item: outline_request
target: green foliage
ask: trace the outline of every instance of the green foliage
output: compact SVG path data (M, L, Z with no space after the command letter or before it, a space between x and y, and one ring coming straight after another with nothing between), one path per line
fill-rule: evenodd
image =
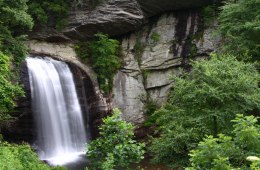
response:
M113 78L117 71L121 66L121 62L119 56L118 58L119 48L119 43L117 40L108 38L108 36L100 33L99 33L95 35L98 39L98 40L79 44L75 47L76 53L77 51L78 56L84 60L87 60L92 66L97 75L98 80L101 90L102 90L106 93L107 93L111 92L113 84Z
M240 59L254 61L258 61L259 65L260 49L260 26L259 28L260 22L260 0L228 0L225 5L221 9L222 11L220 12L219 19L220 24L218 30L223 36L225 40L223 48L224 51L235 55Z
M212 21L213 23L216 17L217 9L216 4L212 4L214 5L209 5L205 7L204 6L202 13L203 11L203 18L204 26L208 27L209 26L212 24Z
M0 25L0 120L5 120L11 118L7 113L12 110L15 104L14 99L18 96L23 95L22 89L18 85L14 83L15 78L13 72L12 74L11 66L18 66L21 62L25 58L27 50L25 46L22 42L26 36L22 35L23 31L29 30L32 28L33 24L32 18L30 16L27 12L28 7L26 6L27 0L0 0L0 16L1 20Z
M50 167L39 160L37 155L31 150L30 146L26 144L18 145L12 145L5 142L1 142L3 143L0 143L0 169L3 170L64 170L67 168L61 167Z
M45 1L33 0L29 0L29 11L32 16L37 23L44 25L48 23L48 21L53 23L54 22L57 30L62 30L66 24L66 22L68 15L68 11L70 7L71 1L72 0L49 0ZM53 20L55 21L50 21Z
M160 35L156 32L152 32L151 36L151 40L152 39L154 43L159 42L160 38Z
M231 122L234 122L235 123L233 132L235 137L234 140L237 146L239 146L240 149L241 147L241 154L243 154L243 157L249 156L251 155L260 156L260 144L259 146L260 140L260 127L257 123L257 119L252 116L243 117L243 115L239 114L241 115L237 115L236 119ZM249 155L246 153L249 152Z
M158 138L153 139L150 149L154 156L154 161L164 163L173 166L184 166L188 161L188 151L194 148L201 139L206 135L212 135L216 137L218 133L223 133L230 134L232 127L231 120L234 119L236 114L240 112L250 113L252 110L259 111L260 107L260 89L258 88L259 74L252 64L248 64L237 61L234 57L227 55L221 56L212 55L210 60L196 61L192 63L193 68L191 72L183 75L182 77L174 77L175 82L174 87L170 95L167 103L153 115L158 117L157 122L162 135Z
M148 118L145 120L144 125L146 127L148 127L154 125L156 121L157 117L153 116L154 112L158 109L158 106L156 102L150 99L150 101L149 99L145 106L145 113L147 114Z
M247 160L252 162L250 166L250 169L253 170L259 170L260 168L260 158L255 156L250 156L246 158L248 159Z
M253 116L244 116L240 114L231 122L235 122L234 126L233 135L235 137L226 136L222 134L219 135L217 139L212 136L209 136L203 139L203 141L199 143L198 147L190 152L191 168L185 168L188 169L201 169L224 170L231 170L231 167L234 167L244 169L248 169L250 165L246 164L246 158L250 155L255 155L260 156L259 142L260 144L260 127L257 123L257 119ZM256 163L251 165L252 169L256 168L258 165Z
M137 60L139 67L141 64L141 58L144 51L145 47L144 43L141 42L140 38L138 38L134 47L134 51L136 60Z
M18 64L24 59L26 54L27 50L25 46L21 41L24 40L25 36L21 34L23 31L30 30L33 26L33 22L31 17L27 12L28 8L26 4L27 0L1 0L0 3L0 16L1 20L0 25L0 51L12 58L15 63Z
M127 167L131 163L137 163L143 158L144 150L144 143L139 143L133 140L134 135L133 130L133 125L122 120L121 116L120 118L121 112L117 109L113 109L113 115L109 117L103 118L103 124L99 127L100 133L100 137L95 140L91 141L91 143L87 145L87 156L90 160L93 167L105 170L109 170L114 169L117 167Z
M222 166L221 167L221 168L226 169L230 169L230 165L229 158L230 157L234 155L239 151L237 147L233 144L232 138L224 135L219 135L218 139L213 137L214 136L209 136L199 143L198 147L190 152L191 159L190 160L194 169L200 168L205 169L217 169L221 170L222 169L216 167Z
M31 17L27 12L28 7L27 6L27 0L1 0L0 3L0 16L1 20L0 25L1 25L8 28L13 31L18 25L19 27L19 29L31 29L33 25L33 22Z
M23 95L23 92L20 86L11 82L12 74L10 68L10 62L8 57L0 52L0 95L0 120L5 120L10 118L10 117L7 113L12 110L12 109L15 105L14 101L13 100L18 96Z

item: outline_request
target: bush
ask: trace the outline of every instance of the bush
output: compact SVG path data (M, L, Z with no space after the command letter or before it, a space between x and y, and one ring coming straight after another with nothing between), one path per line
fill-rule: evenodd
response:
M100 137L95 140L91 141L91 143L87 145L87 152L86 154L94 168L97 168L105 170L109 170L114 169L117 167L127 167L131 163L137 163L143 159L144 149L144 143L139 143L133 140L134 135L133 130L133 125L122 120L120 116L121 112L117 109L113 109L113 115L109 117L103 119L103 124L99 127L100 133Z
M156 112L154 116L158 117L157 122L161 135L159 138L153 138L150 150L154 155L154 161L167 164L171 166L185 166L188 162L188 151L194 148L201 139L206 135L213 135L215 138L220 133L230 134L232 127L231 120L234 119L236 114L242 112L249 113L253 112L258 112L260 108L260 89L258 88L259 74L252 64L248 64L237 61L234 57L227 55L221 55L219 56L213 55L210 60L196 61L192 63L193 68L191 72L183 75L183 77L174 77L175 82L174 87L170 94L168 102L160 109Z
M82 43L76 46L75 49L79 57L88 62L92 65L93 68L97 75L98 80L101 90L102 90L106 93L107 93L111 92L113 84L113 78L117 71L121 66L121 62L118 56L119 48L119 42L116 40L108 38L108 36L100 33L95 35L96 36L98 40L89 42Z
M61 167L51 167L46 164L45 164L38 159L38 157L35 152L32 151L29 145L25 144L19 145L12 145L5 142L1 142L3 143L0 143L0 169L3 170L64 170L67 168Z
M20 96L24 94L21 88L21 87L16 84L11 83L12 75L10 68L10 62L8 57L0 52L0 95L0 121L9 119L10 117L7 113L12 110L15 105L14 101L12 100L18 96Z
M214 138L213 136L209 136L199 143L198 147L190 152L190 159L192 167L186 168L187 170L198 169L203 169L226 170L230 170L232 167L244 169L249 169L249 162L246 162L246 158L251 155L255 155L260 156L259 142L260 144L260 127L257 123L257 119L252 116L237 115L236 119L231 122L235 122L234 127L233 133L232 137L220 134L218 138ZM256 167L260 168L260 166L256 163L254 163L250 166L256 168Z

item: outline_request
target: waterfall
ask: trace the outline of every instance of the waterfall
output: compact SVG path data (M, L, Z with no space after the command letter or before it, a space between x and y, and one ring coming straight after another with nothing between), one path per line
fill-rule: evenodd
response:
M73 161L79 157L79 155L83 154L84 146L87 141L83 118L75 87L72 74L68 66L65 62L54 60L50 58L36 58L28 57L26 60L29 73L31 91L32 95L32 102L34 115L37 126L37 148L40 159L45 160L54 165L62 165Z

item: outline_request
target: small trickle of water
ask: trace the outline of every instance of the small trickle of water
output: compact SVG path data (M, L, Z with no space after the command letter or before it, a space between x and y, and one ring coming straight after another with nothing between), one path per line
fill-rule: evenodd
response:
M26 59L28 68L31 88L33 109L37 127L37 146L39 150L38 153L40 159L45 160L54 165L62 165L76 160L83 153L86 140L86 134L81 110L78 99L72 74L67 64L61 61L57 61L50 58L35 58L29 57Z

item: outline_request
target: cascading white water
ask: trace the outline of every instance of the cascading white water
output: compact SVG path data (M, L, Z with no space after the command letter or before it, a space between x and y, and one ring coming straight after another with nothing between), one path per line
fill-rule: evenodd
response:
M36 58L28 57L26 60L29 73L30 83L31 88L33 109L37 126L37 146L39 150L38 152L40 159L47 161L54 165L62 165L75 160L79 155L83 154L84 148L86 142L86 134L82 114L77 95L73 79L73 76L67 64L61 61L57 61L50 58Z

